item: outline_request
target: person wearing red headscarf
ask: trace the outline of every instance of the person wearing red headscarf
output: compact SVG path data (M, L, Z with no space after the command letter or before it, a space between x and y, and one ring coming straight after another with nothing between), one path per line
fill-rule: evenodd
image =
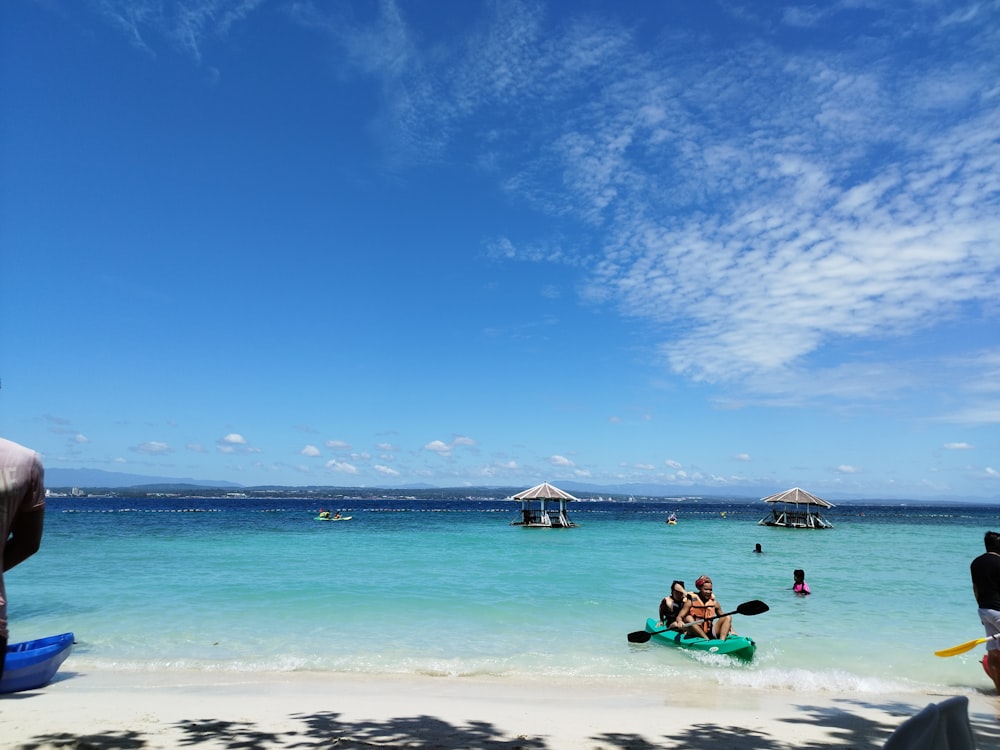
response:
M703 574L695 582L697 593L686 601L677 618L677 623L686 629L688 635L698 637L725 640L731 631L731 616L718 617L723 610L722 606L714 596L712 579L708 576Z

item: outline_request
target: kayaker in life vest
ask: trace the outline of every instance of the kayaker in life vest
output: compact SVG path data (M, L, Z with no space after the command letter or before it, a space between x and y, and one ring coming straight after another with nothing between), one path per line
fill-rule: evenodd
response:
M684 582L679 580L674 580L671 585L671 590L669 594L661 600L659 607L659 617L661 626L673 629L682 629L675 626L676 619L688 598L692 595L686 591Z
M695 585L698 592L686 601L675 622L680 627L686 630L689 636L726 640L731 630L731 616L719 618L719 614L724 611L721 605L714 596L712 580L705 574L697 579Z

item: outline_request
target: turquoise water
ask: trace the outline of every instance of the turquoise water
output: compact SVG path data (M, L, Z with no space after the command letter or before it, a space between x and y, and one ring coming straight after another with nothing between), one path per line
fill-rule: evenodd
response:
M42 551L7 576L12 642L72 629L79 643L65 668L72 671L189 669L234 671L311 670L384 674L485 675L529 679L572 677L591 680L686 679L736 685L875 693L902 690L978 690L991 686L978 665L984 647L944 660L932 652L981 636L967 565L981 551L983 531L1000 527L1000 507L843 506L828 515L837 527L827 531L794 531L757 526L766 509L759 504L684 501L675 506L627 502L573 503L570 514L580 527L561 531L511 527L518 505L506 501L338 500L351 522L316 523L316 500L102 500L50 499ZM733 618L736 631L755 637L759 650L752 665L627 641L627 632L641 629L675 576L692 585L700 573L709 573L726 610L752 598L766 601L771 610L758 616ZM804 568L814 595L801 599L790 592L793 568ZM664 524L667 509L680 511L677 527Z

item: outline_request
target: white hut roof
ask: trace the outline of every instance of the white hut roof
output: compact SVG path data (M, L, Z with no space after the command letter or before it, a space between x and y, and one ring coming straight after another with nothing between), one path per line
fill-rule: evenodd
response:
M797 504L814 505L825 508L835 507L830 503L810 493L799 488L793 488L770 496L763 499L763 502L770 503L778 503Z
M569 501L578 500L574 496L546 482L540 484L516 494L510 498L517 501L535 499L561 499Z

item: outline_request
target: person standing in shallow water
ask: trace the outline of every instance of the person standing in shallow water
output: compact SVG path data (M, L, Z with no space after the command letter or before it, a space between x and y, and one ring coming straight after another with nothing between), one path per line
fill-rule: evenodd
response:
M986 669L1000 694L1000 638L996 637L1000 634L1000 532L986 531L984 538L986 552L973 560L970 567L974 595L978 606L978 612L988 639L986 644L987 652Z
M793 573L793 591L798 595L803 596L811 594L811 591L808 584L805 580L804 570L800 569L796 569Z
M45 503L44 474L40 458L37 453L14 442L0 438L0 556L2 560L2 571L6 572L32 555L38 550L42 536ZM7 604L2 572L0 572L0 678L2 678L9 633L7 619Z

